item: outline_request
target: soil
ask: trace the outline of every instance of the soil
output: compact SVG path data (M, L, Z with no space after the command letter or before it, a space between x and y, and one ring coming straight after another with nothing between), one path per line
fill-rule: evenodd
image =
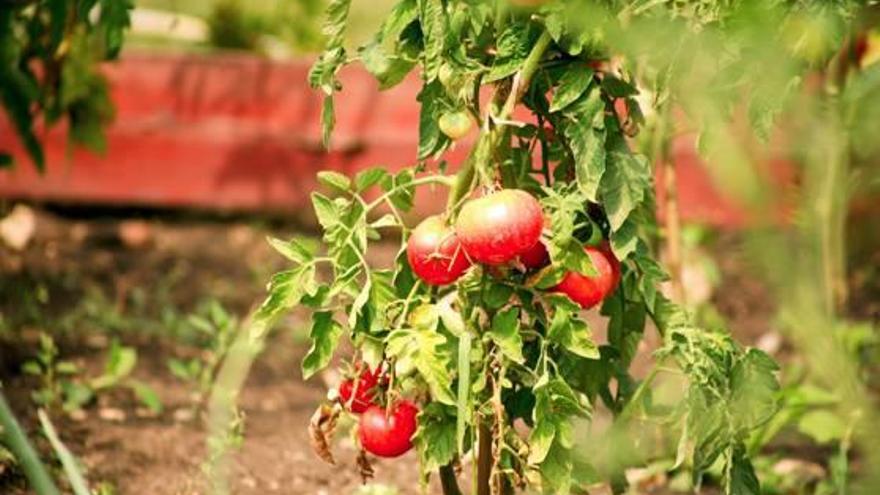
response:
M63 358L73 360L91 373L99 373L109 340L115 337L138 349L139 361L133 376L158 390L165 408L158 416L142 409L126 389L104 394L75 419L60 413L52 415L64 441L82 462L93 485L105 482L119 494L183 495L207 492L201 467L205 457L205 431L194 409L191 387L169 374L166 361L169 356L195 356L201 351L176 332L175 325L209 296L221 302L231 313L243 315L259 300L267 277L285 264L265 242L266 235L285 237L295 230L291 226L266 224L248 219L219 220L162 215L130 217L117 211L108 216L92 211L66 212L37 209L37 231L27 248L20 253L0 247L0 379L14 410L34 438L38 438L35 408L28 394L39 385L36 378L20 374L21 364L36 352L39 332L48 331L57 339ZM311 452L306 424L336 378L330 373L303 383L298 365L306 350L304 315L296 313L285 321L255 364L240 400L246 416L244 444L234 456L232 493L240 494L324 494L355 493L361 482L355 463L356 450L344 423L338 430L335 451L337 466L326 465ZM715 294L737 293L736 300L715 299L716 305L745 342L758 343L767 332L772 308L765 291L744 273L737 256L727 256L720 265L725 286ZM396 487L399 494L420 493L415 453L396 460L376 461L374 482ZM18 471L0 468L0 493L17 495L28 493ZM392 245L374 250L370 262L389 263L396 249ZM642 349L644 363L657 339ZM427 491L440 493L435 479ZM45 454L49 449L38 439L38 445Z

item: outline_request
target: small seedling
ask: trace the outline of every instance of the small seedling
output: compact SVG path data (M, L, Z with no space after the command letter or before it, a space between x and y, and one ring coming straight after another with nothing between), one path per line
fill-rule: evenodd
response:
M129 388L142 404L155 413L161 412L162 406L161 401L154 390L142 382L130 376L137 362L137 353L134 348L123 346L114 338L108 352L103 373L91 379L80 376L83 370L73 362L59 359L59 350L53 338L46 334L41 334L40 346L35 358L26 362L22 368L25 373L40 377L41 387L32 393L33 402L50 410L60 408L65 412L69 413L80 409L92 401L98 393L120 387Z
M218 366L222 361L229 349L238 328L238 321L225 310L219 302L212 300L187 319L187 324L196 334L198 344L202 351L197 357L186 359L179 359L173 358L168 361L168 367L172 374L191 386L197 404L201 406L210 391Z

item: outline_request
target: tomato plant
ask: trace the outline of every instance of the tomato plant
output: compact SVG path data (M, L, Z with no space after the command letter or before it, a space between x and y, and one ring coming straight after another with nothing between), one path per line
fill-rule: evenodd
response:
M255 317L258 334L285 309L300 304L312 308L311 347L301 366L306 379L330 364L343 337L353 343L355 361L388 371L388 385L380 388L358 422L360 448L381 456L398 455L409 448L411 429L424 480L438 470L445 494L459 494L455 468L471 460L478 495L528 489L564 494L605 479L618 493L626 487L625 469L648 459L621 454L641 451L638 423L662 420L679 437L679 465L691 471L696 482L715 465L721 466L722 486L727 493L760 493L744 440L750 431L767 421L775 411L776 364L762 352L737 345L728 334L700 328L687 313L657 290L667 276L655 257L654 191L650 161L631 146L643 117L637 99L639 84L625 64L617 63L600 25L584 25L569 2L530 2L530 7L465 0L400 0L372 41L359 49L357 59L388 89L416 70L422 82L417 165L401 170L367 169L352 177L324 171L318 177L325 190L311 194L323 236L320 250L298 239L272 242L294 265L271 280L268 298ZM349 0L333 0L326 21L327 48L310 71L310 84L324 92L324 140L331 145L340 68L353 60L343 43ZM443 158L458 133L448 132L448 110L465 108L480 129L467 159L450 176ZM449 186L447 205L413 229L404 219L419 187ZM601 408L616 420L608 434L610 453L580 445L575 426L586 422ZM658 369L677 366L688 387L677 404L655 405L651 391ZM640 381L629 370L650 321L664 340L653 371ZM312 421L312 439L321 458L332 460L330 431L343 408L323 405ZM372 243L400 239L399 255L391 266L372 267L365 257ZM596 342L581 309L593 307L608 319L607 341ZM612 22L618 18L594 5L597 19ZM364 453L358 461L365 476L372 472ZM318 276L320 265L330 276Z

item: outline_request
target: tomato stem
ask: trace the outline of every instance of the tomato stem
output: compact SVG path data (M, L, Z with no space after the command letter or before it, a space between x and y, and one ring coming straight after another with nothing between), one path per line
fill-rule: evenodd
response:
M484 126L477 141L468 157L462 165L457 175L448 199L447 210L454 213L463 198L473 189L477 162L483 160L498 144L506 129L498 127L488 129ZM514 77L512 89L507 96L506 100L499 113L491 118L483 119L487 124L492 121L508 121L517 103L522 97L529 86L532 78L539 67L541 59L552 41L550 34L545 30L532 48L521 69Z

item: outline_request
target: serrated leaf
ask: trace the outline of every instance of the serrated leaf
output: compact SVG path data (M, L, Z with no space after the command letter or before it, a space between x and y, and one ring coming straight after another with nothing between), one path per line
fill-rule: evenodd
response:
M629 215L645 198L651 183L650 168L646 158L619 151L612 151L607 156L605 172L600 185L600 192L612 231L616 231L621 228Z
M745 448L738 444L734 449L731 459L731 466L729 466L729 478L725 484L725 488L726 495L761 495L761 490L759 481L751 463L745 454Z
M592 82L594 71L590 68L585 66L578 61L565 66L564 71L559 80L551 102L549 111L553 113L564 109L573 103L585 93Z
M495 314L492 320L491 328L488 335L506 357L512 361L519 363L523 363L525 359L522 353L522 339L520 334L519 307L510 307Z
M269 244L280 254L291 261L298 264L304 264L312 261L314 257L314 253L300 241L294 237L288 241L284 241L270 236L268 239Z
M731 411L739 426L748 431L753 430L771 418L777 409L776 395L779 389L779 385L774 372L778 371L778 365L765 353L756 349L749 349L736 364L731 373Z
M565 112L566 119L563 131L574 156L575 173L578 186L588 200L596 202L600 186L606 167L606 153L605 148L606 132L604 128L604 103L598 90L594 89Z
M528 463L531 465L539 464L544 461L552 446L556 433L556 428L554 423L549 420L543 420L537 422L535 427L530 433L528 441L529 449Z
M433 399L448 405L455 405L455 399L451 391L451 377L447 365L450 357L440 349L446 342L446 338L434 329L424 329L408 328L393 331L386 339L386 353L396 358L398 367L417 369L422 379L427 383Z
M98 22L98 27L103 31L104 39L105 58L110 59L115 59L118 55L121 49L123 42L123 34L126 29L130 27L130 13L134 7L133 1L129 0L100 0L100 14Z
M342 192L348 192L351 186L351 180L346 176L338 172L325 170L317 173L317 178L320 183L332 189Z
M441 83L436 80L424 85L416 100L421 104L419 122L419 144L417 158L422 161L442 151L450 141L439 129L439 120L443 109L441 102L445 92Z
M424 78L428 82L434 81L437 77L442 60L447 28L446 13L442 0L419 0L420 21L424 38L423 63Z
M423 471L434 471L449 463L454 459L457 452L456 443L456 420L449 412L447 408L437 403L429 403L421 412L418 417L418 429L414 438L414 442L417 446L422 464Z
M311 196L314 210L319 223L325 231L331 230L339 224L341 220L341 215L333 201L318 192L313 192Z
M568 495L571 491L573 463L570 450L563 447L558 442L554 442L540 465L540 471L544 486L543 492L559 495Z
M303 379L307 380L317 372L326 367L329 363L338 345L340 339L345 329L334 320L332 312L323 311L313 313L311 332L309 336L312 344L302 363Z
M598 348L591 338L591 332L587 323L577 318L576 314L571 313L565 308L558 306L554 315L547 336L548 340L561 346L570 352L579 356L590 359L599 359L600 355Z
M483 83L490 83L512 75L520 68L527 57L535 38L534 33L529 29L530 25L526 22L510 23L505 30L499 35L496 44L496 56L491 69L483 79Z
M355 188L358 193L362 192L371 187L389 179L390 175L384 168L380 168L369 168L358 173L355 178Z

